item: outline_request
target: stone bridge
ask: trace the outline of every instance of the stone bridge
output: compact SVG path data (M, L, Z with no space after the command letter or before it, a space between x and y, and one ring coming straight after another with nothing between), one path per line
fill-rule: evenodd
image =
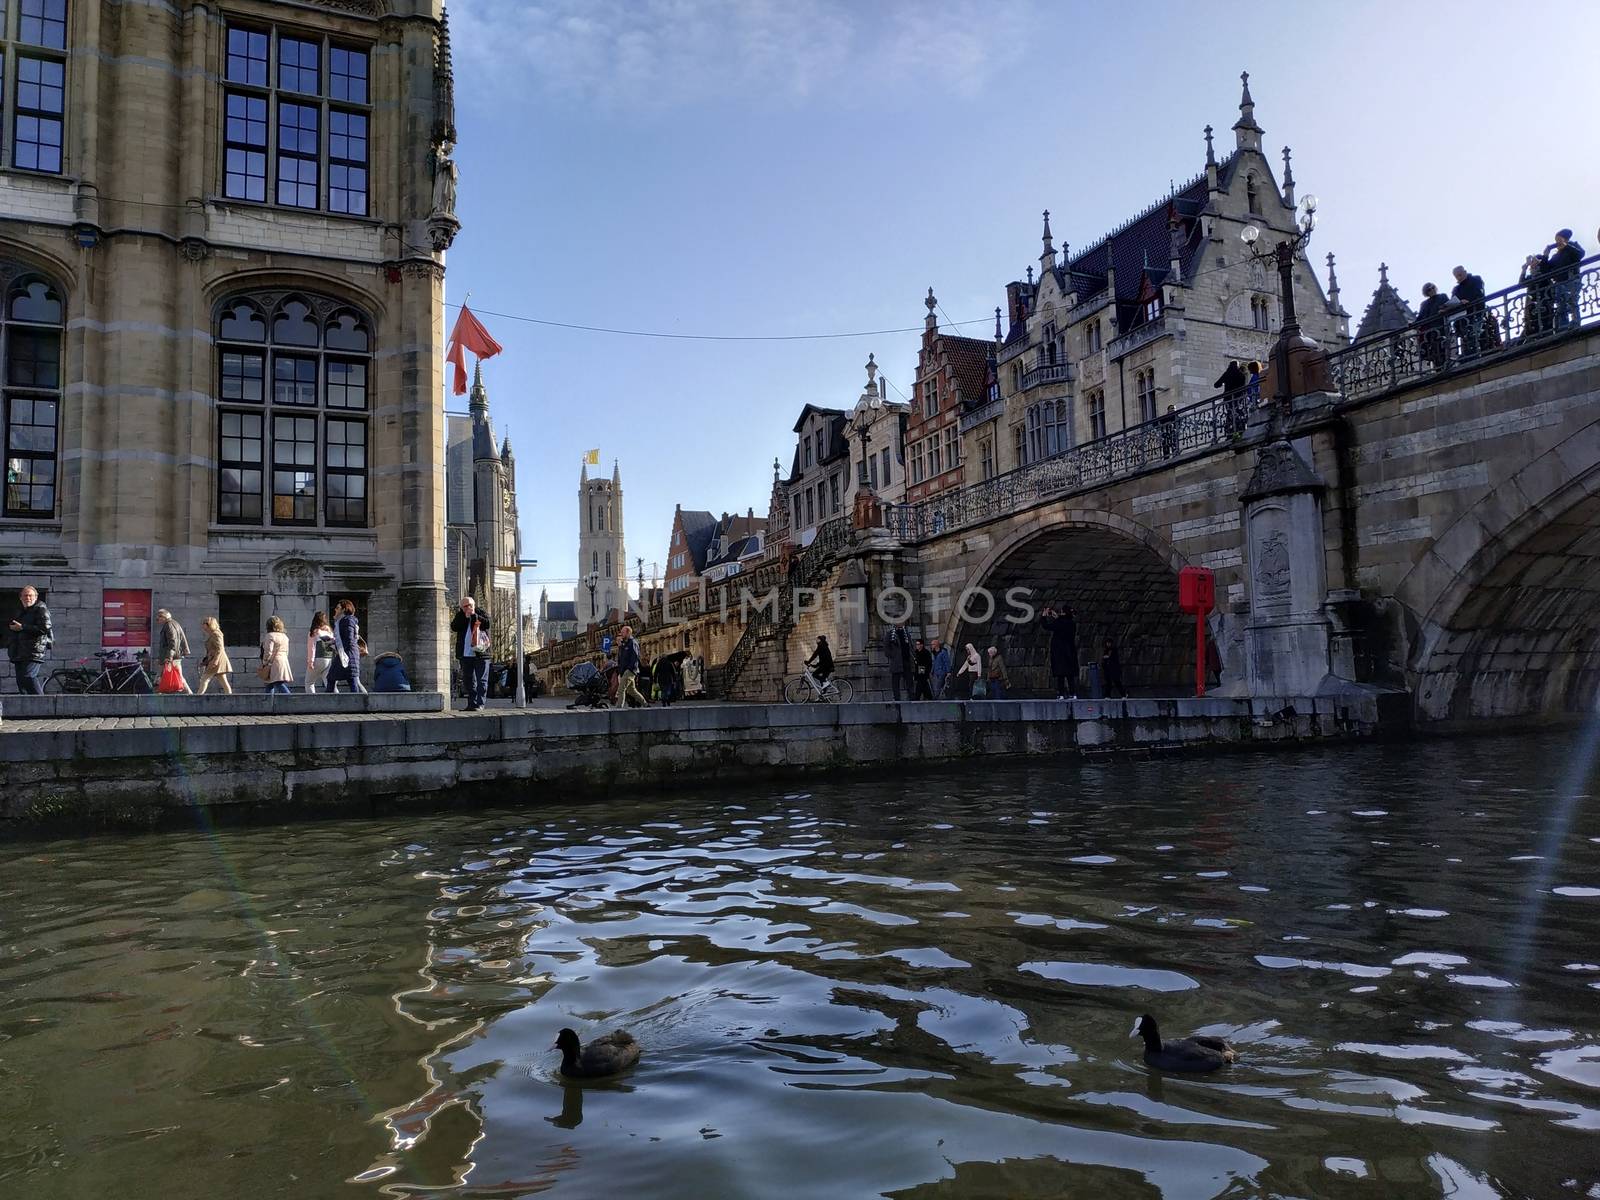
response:
M1600 330L1595 268L1586 263L1584 324L1561 330L1507 330L1490 353L1430 362L1426 329L1343 350L1330 360L1332 389L1297 395L1279 419L1210 401L1006 477L890 513L897 552L873 556L876 582L920 589L924 606L978 586L1000 595L1017 586L1077 610L1081 660L1097 660L1102 638L1116 640L1130 688L1172 693L1193 685L1194 625L1176 609L1177 571L1191 564L1215 569L1219 609L1209 623L1220 650L1222 689L1243 696L1305 696L1373 686L1408 688L1421 721L1460 723L1482 718L1551 718L1594 711L1600 680ZM1044 634L970 600L964 615L949 605L924 624L956 644L1001 645L1024 692L1046 686Z

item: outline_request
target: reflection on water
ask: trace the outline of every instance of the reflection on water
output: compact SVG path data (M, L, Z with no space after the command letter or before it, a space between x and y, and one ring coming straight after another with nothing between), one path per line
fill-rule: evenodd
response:
M1554 812L1579 739L1557 736L1200 760L988 766L886 779L474 814L16 846L0 849L0 1195L52 1197L513 1196L783 1197L1087 1195L1113 1197L1597 1195L1593 1134L1600 1129L1600 815L1581 798L1563 830ZM1148 1009L1170 1034L1222 1033L1242 1048L1241 1064L1215 1077L1161 1077L1146 1070L1128 1026ZM551 1041L563 1024L586 1036L625 1025L646 1047L642 1064L621 1079L577 1085L560 1080Z

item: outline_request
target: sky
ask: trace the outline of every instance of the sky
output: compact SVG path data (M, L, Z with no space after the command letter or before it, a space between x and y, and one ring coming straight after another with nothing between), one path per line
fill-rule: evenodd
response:
M577 571L577 480L583 452L599 447L603 474L621 463L628 559L643 558L646 581L665 562L674 508L766 513L776 456L787 471L803 404L850 408L861 393L870 351L896 391L908 393L930 285L946 321L988 337L1007 282L1038 261L1042 209L1050 209L1056 244L1082 248L1204 169L1203 125L1215 126L1219 156L1231 149L1244 69L1273 163L1291 145L1298 191L1320 201L1311 261L1332 250L1353 329L1376 287L1379 262L1413 305L1459 261L1496 289L1514 283L1519 263L1567 225L1593 254L1600 217L1600 170L1590 69L1600 37L1600 3L1311 4L1071 3L863 0L449 0L457 93L460 234L447 257L446 302L468 301L505 350L483 368L494 421L514 442L524 554L541 562L524 576L525 597L570 598ZM588 332L535 321L740 340L688 340Z

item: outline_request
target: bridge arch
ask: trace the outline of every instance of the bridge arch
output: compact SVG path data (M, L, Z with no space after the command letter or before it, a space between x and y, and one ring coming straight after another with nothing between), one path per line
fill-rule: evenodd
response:
M959 648L970 641L984 653L990 644L999 647L1008 664L1014 695L1050 694L1048 635L1035 621L1019 624L1005 598L1011 588L1031 589L1030 603L1037 609L1047 602L1071 604L1077 618L1080 665L1085 676L1090 662L1098 662L1102 640L1110 636L1120 651L1125 684L1133 691L1156 690L1172 693L1193 677L1193 621L1176 610L1177 571L1188 562L1160 533L1119 514L1061 503L1034 510L1000 536L968 576L968 588L983 589L995 597L995 613L984 618L985 603L973 598L966 614L954 610L945 623L945 634L959 663Z
M1600 692L1600 420L1567 436L1461 514L1403 578L1394 595L1418 620L1407 665L1419 717L1428 721L1455 722L1486 718L1553 718L1595 711Z

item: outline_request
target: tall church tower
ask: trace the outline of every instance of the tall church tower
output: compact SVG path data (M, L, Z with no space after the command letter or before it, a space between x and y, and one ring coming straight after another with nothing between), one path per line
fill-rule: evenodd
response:
M472 426L473 539L467 557L464 590L475 597L481 610L487 612L497 627L510 631L514 629L515 590L495 587L496 569L512 568L516 558L515 537L517 514L515 491L515 463L508 436L497 450L492 429L487 392L478 363L475 367L469 403Z
M589 479L586 463L580 474L578 583L574 592L575 610L581 624L602 623L612 608L624 613L630 602L626 575L627 561L624 544L623 497L619 466L615 465L612 479ZM591 579L595 585L592 598L589 585Z

